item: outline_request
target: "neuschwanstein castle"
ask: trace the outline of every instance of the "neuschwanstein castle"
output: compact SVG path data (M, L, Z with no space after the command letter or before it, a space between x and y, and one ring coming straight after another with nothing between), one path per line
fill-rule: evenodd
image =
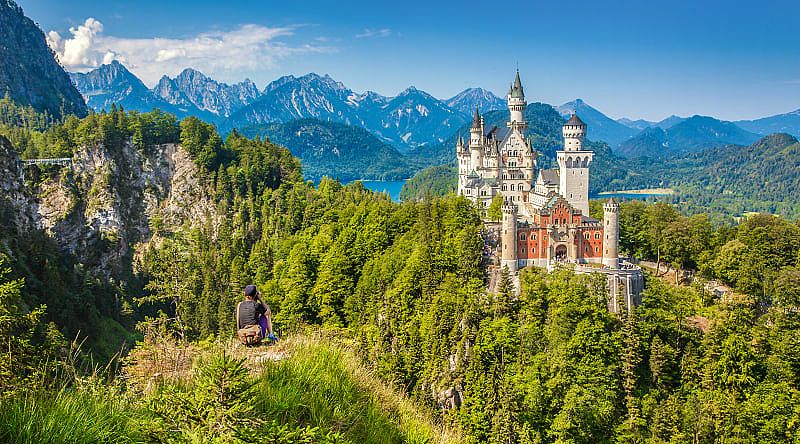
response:
M593 151L584 149L586 126L575 113L563 126L564 148L557 152L558 169L542 169L537 166L537 152L525 134L528 125L524 117L526 102L518 71L507 97L510 119L505 128L487 126L476 108L468 144L460 137L456 149L459 168L458 193L487 208L497 194L503 197L501 235L501 265L515 273L519 268L529 266L550 267L557 263L573 263L577 272L606 274L609 286L609 309L619 311L617 294L622 294L628 307L638 304L643 286L643 275L638 267L620 261L618 254L618 226L619 204L612 199L605 203L603 222L589 217L589 180Z

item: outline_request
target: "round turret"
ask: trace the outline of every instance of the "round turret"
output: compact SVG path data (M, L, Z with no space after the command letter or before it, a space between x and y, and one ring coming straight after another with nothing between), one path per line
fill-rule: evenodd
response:
M516 272L518 268L517 253L517 206L506 200L502 206L502 234L501 238L502 244L502 256L501 265L507 267L512 273Z
M604 205L604 224L603 253L603 264L608 267L614 269L619 268L618 246L619 232L618 222L619 216L619 204L611 197Z
M586 135L586 125L577 115L573 113L570 119L562 126L562 134L564 138L564 151L578 151L582 150L582 146Z

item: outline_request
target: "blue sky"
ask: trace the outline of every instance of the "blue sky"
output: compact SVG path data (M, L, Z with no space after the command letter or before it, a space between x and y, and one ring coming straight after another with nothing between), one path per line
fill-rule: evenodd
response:
M84 70L110 59L120 59L151 86L163 73L174 75L188 65L229 83L251 77L260 87L284 74L326 73L357 91L372 90L391 96L412 85L445 99L470 86L481 86L503 96L518 64L528 100L557 104L580 97L610 116L659 120L671 114L685 115L704 114L730 120L753 118L800 109L800 1L768 1L567 1L487 2L457 1L340 2L326 1L216 1L18 0L28 16L38 23L67 60L69 69Z

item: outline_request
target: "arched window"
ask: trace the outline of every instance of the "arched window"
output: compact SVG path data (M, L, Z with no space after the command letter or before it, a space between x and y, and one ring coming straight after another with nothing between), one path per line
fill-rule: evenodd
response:
M536 234L533 234L532 236L532 240L536 240Z
M596 233L595 235L595 239L599 239L601 238L600 233Z
M585 239L589 240L590 238L590 233L586 232L588 233L585 233Z
M512 184L510 186L510 191L515 191L515 186L516 185Z
M506 186L505 183L502 187L502 191L506 191Z
M518 190L523 191L524 189L524 185L523 183L519 183L518 188Z
M520 240L526 240L526 235L525 233L521 233L520 236Z

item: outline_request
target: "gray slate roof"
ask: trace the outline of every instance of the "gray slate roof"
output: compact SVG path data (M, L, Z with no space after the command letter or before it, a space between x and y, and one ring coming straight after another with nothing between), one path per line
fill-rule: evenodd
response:
M559 178L559 169L543 169L539 171L545 184L558 184L560 179Z

